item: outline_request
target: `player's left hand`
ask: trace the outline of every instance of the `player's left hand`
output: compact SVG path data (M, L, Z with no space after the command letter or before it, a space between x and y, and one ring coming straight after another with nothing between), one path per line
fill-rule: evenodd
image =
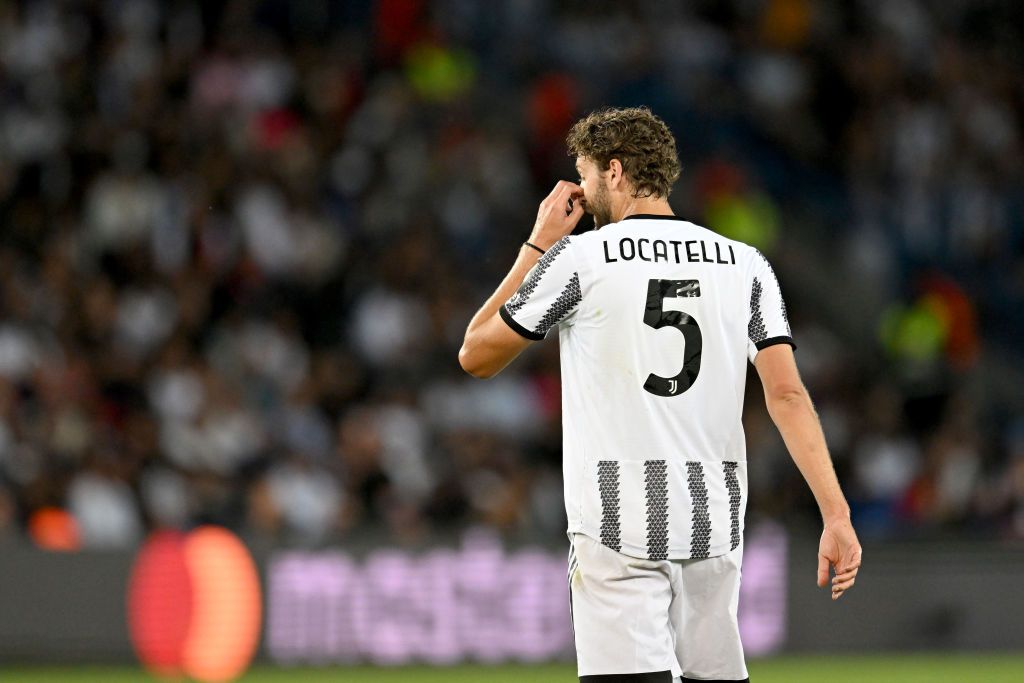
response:
M584 212L580 199L584 196L583 189L577 184L567 181L559 181L551 192L539 206L537 218L529 241L542 249L546 250L574 230Z
M817 583L819 587L825 587L828 583L830 566L835 574L832 579L832 599L837 600L850 588L854 585L857 574L861 565L862 549L849 518L828 522L825 526L819 543Z

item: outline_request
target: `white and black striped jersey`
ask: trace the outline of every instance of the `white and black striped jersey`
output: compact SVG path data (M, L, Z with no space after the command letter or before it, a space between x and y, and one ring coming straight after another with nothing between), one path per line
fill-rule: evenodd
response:
M565 500L570 533L583 533L622 553L640 558L675 559L715 557L737 547L742 535L746 485L745 441L741 421L747 361L768 345L793 342L779 285L770 265L758 250L675 217L638 215L589 233L567 237L550 247L499 313L518 334L539 341L556 324L559 330L562 381Z

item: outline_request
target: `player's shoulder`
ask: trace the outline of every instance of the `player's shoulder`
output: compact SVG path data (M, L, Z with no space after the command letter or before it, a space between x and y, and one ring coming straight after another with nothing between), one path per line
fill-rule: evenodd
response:
M735 253L735 261L748 278L757 276L766 271L773 273L772 265L766 256L755 246L745 242L727 237L707 228L694 223L687 223L699 235L698 239L710 239L720 243L732 253Z
M730 238L704 226L690 222L686 224L702 238L712 239L720 243L724 246L732 247L738 256L740 255L744 258L764 258L755 247L745 242Z
M553 248L557 247L560 251L572 253L575 259L585 258L587 253L596 248L600 241L601 235L599 230L591 230L586 232L570 234L560 239Z
M694 228L704 235L706 235L728 247L735 252L737 262L745 265L749 267L760 267L766 265L770 266L768 260L758 248L748 243L727 237L705 227L690 223Z

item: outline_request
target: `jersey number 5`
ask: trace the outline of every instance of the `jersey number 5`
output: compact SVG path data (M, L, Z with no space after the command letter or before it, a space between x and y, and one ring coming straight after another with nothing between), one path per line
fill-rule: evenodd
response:
M644 382L644 389L653 394L666 397L674 396L685 392L693 385L700 371L702 347L702 335L698 322L688 314L675 310L665 311L663 307L665 298L687 298L700 296L699 280L675 280L649 279L644 318L645 324L656 329L671 327L678 329L683 335L685 344L683 368L673 377L667 378L651 373Z

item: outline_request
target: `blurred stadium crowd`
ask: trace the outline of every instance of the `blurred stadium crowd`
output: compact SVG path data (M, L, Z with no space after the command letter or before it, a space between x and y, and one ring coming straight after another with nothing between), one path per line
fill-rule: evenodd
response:
M574 118L601 105L649 104L676 132L685 171L672 199L678 214L760 247L775 264L790 309L801 367L818 407L861 531L868 538L952 534L1024 538L1024 418L1019 341L1024 330L1024 50L1022 6L1013 2L743 0L679 3L528 0L351 1L29 0L0 2L0 539L30 538L49 548L114 547L135 543L148 528L222 522L256 541L318 544L361 535L412 543L469 523L487 523L515 537L557 539L563 531L557 341L540 344L504 375L485 383L463 376L455 358L467 320L505 272L553 181L574 176L562 139ZM754 378L746 412L752 517L809 520L815 509L760 402Z

